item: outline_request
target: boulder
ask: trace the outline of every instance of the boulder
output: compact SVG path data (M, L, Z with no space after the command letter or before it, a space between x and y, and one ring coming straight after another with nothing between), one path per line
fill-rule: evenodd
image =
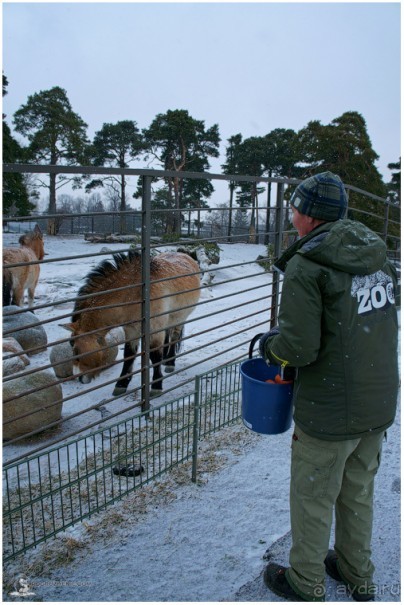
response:
M30 363L28 356L25 354L23 349L16 339L12 337L8 337L3 339L2 345L3 353L3 360L13 358L17 355L23 361L24 365L29 365Z
M69 342L65 342L54 345L51 349L49 357L55 373L58 378L67 378L73 376L73 366L72 359L73 351L71 346Z
M7 332L6 337L13 337L21 346L24 351L34 348L37 349L31 353L29 351L27 355L33 355L47 349L47 335L45 330L34 313L27 311L17 314L7 315L15 311L21 311L21 307L10 305L3 308L3 333ZM25 328L18 331L17 328Z
M9 337L10 338L4 338L2 343L3 349L3 365L2 363L3 376L8 376L23 371L26 365L30 364L29 358L24 352L20 344L13 338Z
M125 337L125 333L122 327L118 327L111 330L106 336L106 340L110 347L108 351L108 363L112 363L116 359L118 352L118 348L120 344L124 345Z
M53 372L48 370L44 370L25 376L16 376L11 380L3 383L3 439L7 440L22 436L33 431L39 431L48 424L61 420L62 408L62 390L60 385L54 384L55 376ZM36 391L19 397L23 393L33 389Z
M18 373L25 369L25 364L23 360L19 357L15 357L10 359L3 359L2 369L3 373L3 377Z

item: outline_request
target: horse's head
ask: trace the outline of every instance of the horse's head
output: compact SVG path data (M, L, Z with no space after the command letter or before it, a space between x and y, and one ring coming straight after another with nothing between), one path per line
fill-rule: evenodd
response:
M74 322L69 324L62 324L63 327L71 332L72 336L70 342L73 349L73 374L82 374L79 378L80 382L87 385L91 380L99 375L101 370L99 368L105 364L106 349L100 350L107 345L104 335L94 334L80 333L78 322Z
M43 235L40 229L36 226L35 230L29 233L22 235L19 239L20 245L25 246L31 248L39 260L43 259L45 255Z

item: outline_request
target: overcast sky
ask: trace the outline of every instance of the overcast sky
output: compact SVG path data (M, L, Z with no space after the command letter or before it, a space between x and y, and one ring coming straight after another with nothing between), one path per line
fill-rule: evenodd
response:
M218 123L222 141L220 159L211 162L211 172L220 172L227 138L239 132L245 137L264 135L276 128L302 129L311 119L326 124L347 111L358 111L365 118L373 147L380 157L377 166L386 181L391 180L387 164L398 160L400 153L400 3L111 3L23 3L3 2L3 70L9 81L8 94L2 102L10 127L13 113L27 101L28 95L57 86L64 88L75 112L87 123L89 138L107 122L113 123L125 119L135 120L140 128L147 128L157 114L176 109L187 109L193 118L204 121L207 128Z

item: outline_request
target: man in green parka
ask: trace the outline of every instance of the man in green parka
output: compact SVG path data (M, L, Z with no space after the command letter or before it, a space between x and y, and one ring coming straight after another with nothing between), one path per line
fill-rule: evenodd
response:
M292 543L288 568L271 562L264 571L264 580L271 591L291 601L324 601L325 572L347 586L348 593L357 601L373 601L376 589L372 582L374 567L371 561L371 548L374 478L379 467L383 440L386 430L394 421L398 392L398 326L395 297L397 283L395 268L387 258L385 244L376 234L359 222L344 219L347 207L346 193L340 177L325 171L301 182L292 196L293 223L300 237L274 265L285 274L278 326L260 338L260 353L267 363L282 366L286 372L295 368L294 395L294 430L292 448L290 498ZM335 513L335 544L333 550L328 550L334 509Z

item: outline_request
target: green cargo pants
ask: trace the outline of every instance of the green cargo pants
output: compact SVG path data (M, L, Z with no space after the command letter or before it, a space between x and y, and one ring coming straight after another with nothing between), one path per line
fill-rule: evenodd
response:
M308 600L324 600L325 573L324 560L328 552L334 507L335 511L335 549L339 557L340 570L346 580L351 584L365 589L371 585L374 567L371 561L371 540L372 534L374 478L379 467L384 433L371 433L359 439L339 441L326 441L311 437L295 426L292 445L290 500L292 543L290 558L290 567L287 572L287 577L294 590Z

